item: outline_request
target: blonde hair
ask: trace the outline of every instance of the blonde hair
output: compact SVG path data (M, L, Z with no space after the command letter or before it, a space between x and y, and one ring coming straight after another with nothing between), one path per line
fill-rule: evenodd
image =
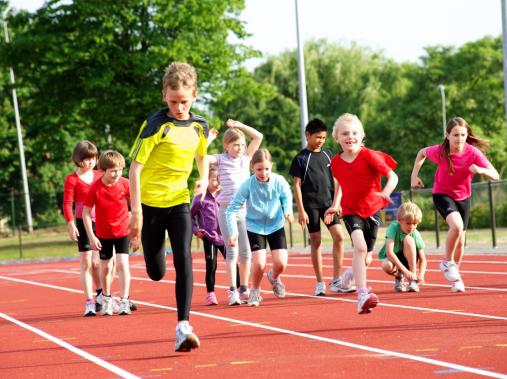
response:
M78 142L74 147L72 155L72 159L76 166L81 167L83 166L83 161L86 159L93 158L97 159L98 155L98 150L96 146L91 142L87 140L83 140Z
M225 131L223 138L223 144L225 145L236 141L242 138L246 141L245 135L240 129L236 128L229 128L229 129Z
M422 220L422 210L414 203L409 201L404 203L398 208L397 217L398 220L419 224Z
M189 89L193 91L197 91L197 75L196 71L194 67L187 63L179 62L174 62L166 67L164 76L163 77L163 90L164 94L168 88L174 90L178 90L182 88Z
M340 127L346 124L355 124L359 127L362 134L363 140L365 136L365 134L364 129L362 124L358 117L356 115L348 113L345 113L340 116L337 119L334 124L332 134L334 139L336 140L339 134L339 131L338 131Z
M119 152L111 150L105 150L100 156L98 162L98 166L100 170L105 171L110 168L116 167L125 168L125 160L123 156Z
M272 163L272 157L268 150L264 148L259 148L253 155L251 159L251 166L252 166L257 163L268 161Z

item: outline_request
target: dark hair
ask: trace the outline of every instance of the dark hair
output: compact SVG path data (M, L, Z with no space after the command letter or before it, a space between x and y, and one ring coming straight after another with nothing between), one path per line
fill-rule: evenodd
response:
M467 137L466 142L469 144L474 146L484 153L489 146L488 142L474 135L469 125L463 118L459 117L453 117L448 123L446 129L446 133L450 134L453 128L457 126L465 127L467 131ZM450 147L449 140L445 137L440 146L440 156L444 156L448 163L450 173L454 173L454 167L450 155Z
M320 132L324 131L327 132L327 127L325 123L321 120L317 118L313 118L315 119L310 120L306 126L305 131L306 132L307 132L311 135Z
M77 143L74 148L72 155L72 159L76 165L76 166L81 167L84 160L91 158L98 158L98 149L94 144L86 140L84 140Z

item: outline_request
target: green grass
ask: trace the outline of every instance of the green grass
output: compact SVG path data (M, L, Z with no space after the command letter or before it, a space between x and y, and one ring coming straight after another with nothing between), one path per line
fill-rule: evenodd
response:
M76 243L69 240L65 226L37 230L30 234L24 232L10 236L0 238L0 262L20 260L48 259L52 258L79 257L77 250ZM467 232L467 245L471 247L477 247L487 249L492 248L492 238L490 229L472 229ZM298 249L304 249L304 241L302 229L297 223L292 223L292 238L293 248ZM501 247L498 252L506 252L507 240L507 228L497 228L496 233L497 245ZM436 245L435 231L422 231L422 235L428 249L434 249ZM331 247L331 238L328 232L323 228L322 238L324 245L324 249L327 250ZM381 241L383 241L385 234L385 228L380 228L377 239L376 250L380 248ZM195 238L192 246L194 250L202 250L202 243ZM445 243L446 231L440 231L440 243L441 247ZM286 230L288 242L290 245L290 229L286 225ZM346 240L347 242L346 247L350 247L350 241L347 235Z

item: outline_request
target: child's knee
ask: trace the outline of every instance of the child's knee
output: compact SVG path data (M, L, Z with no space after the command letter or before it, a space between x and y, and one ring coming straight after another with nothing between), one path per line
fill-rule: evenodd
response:
M320 247L322 241L320 232L310 233L310 243L313 248L317 248Z
M389 274L390 275L395 275L397 271L397 269L392 262L388 259L384 259L383 261L382 259L381 267L385 273Z

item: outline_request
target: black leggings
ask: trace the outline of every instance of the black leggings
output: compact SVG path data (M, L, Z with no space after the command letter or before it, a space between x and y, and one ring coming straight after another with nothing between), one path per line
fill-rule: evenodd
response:
M206 268L206 273L205 278L206 282L207 292L214 292L215 282L215 277L217 266L217 251L221 251L220 252L225 260L226 257L225 246L217 246L210 242L207 238L203 238L203 243L205 256ZM240 287L240 281L239 268L237 265L237 286Z
M166 270L165 235L166 229L169 236L173 255L173 262L176 274L176 283L175 288L178 313L178 321L188 320L190 311L193 287L192 259L191 252L192 228L189 204L182 204L167 208L160 208L152 207L142 204L143 214L143 224L141 238L147 273L152 280L159 281L164 277Z

